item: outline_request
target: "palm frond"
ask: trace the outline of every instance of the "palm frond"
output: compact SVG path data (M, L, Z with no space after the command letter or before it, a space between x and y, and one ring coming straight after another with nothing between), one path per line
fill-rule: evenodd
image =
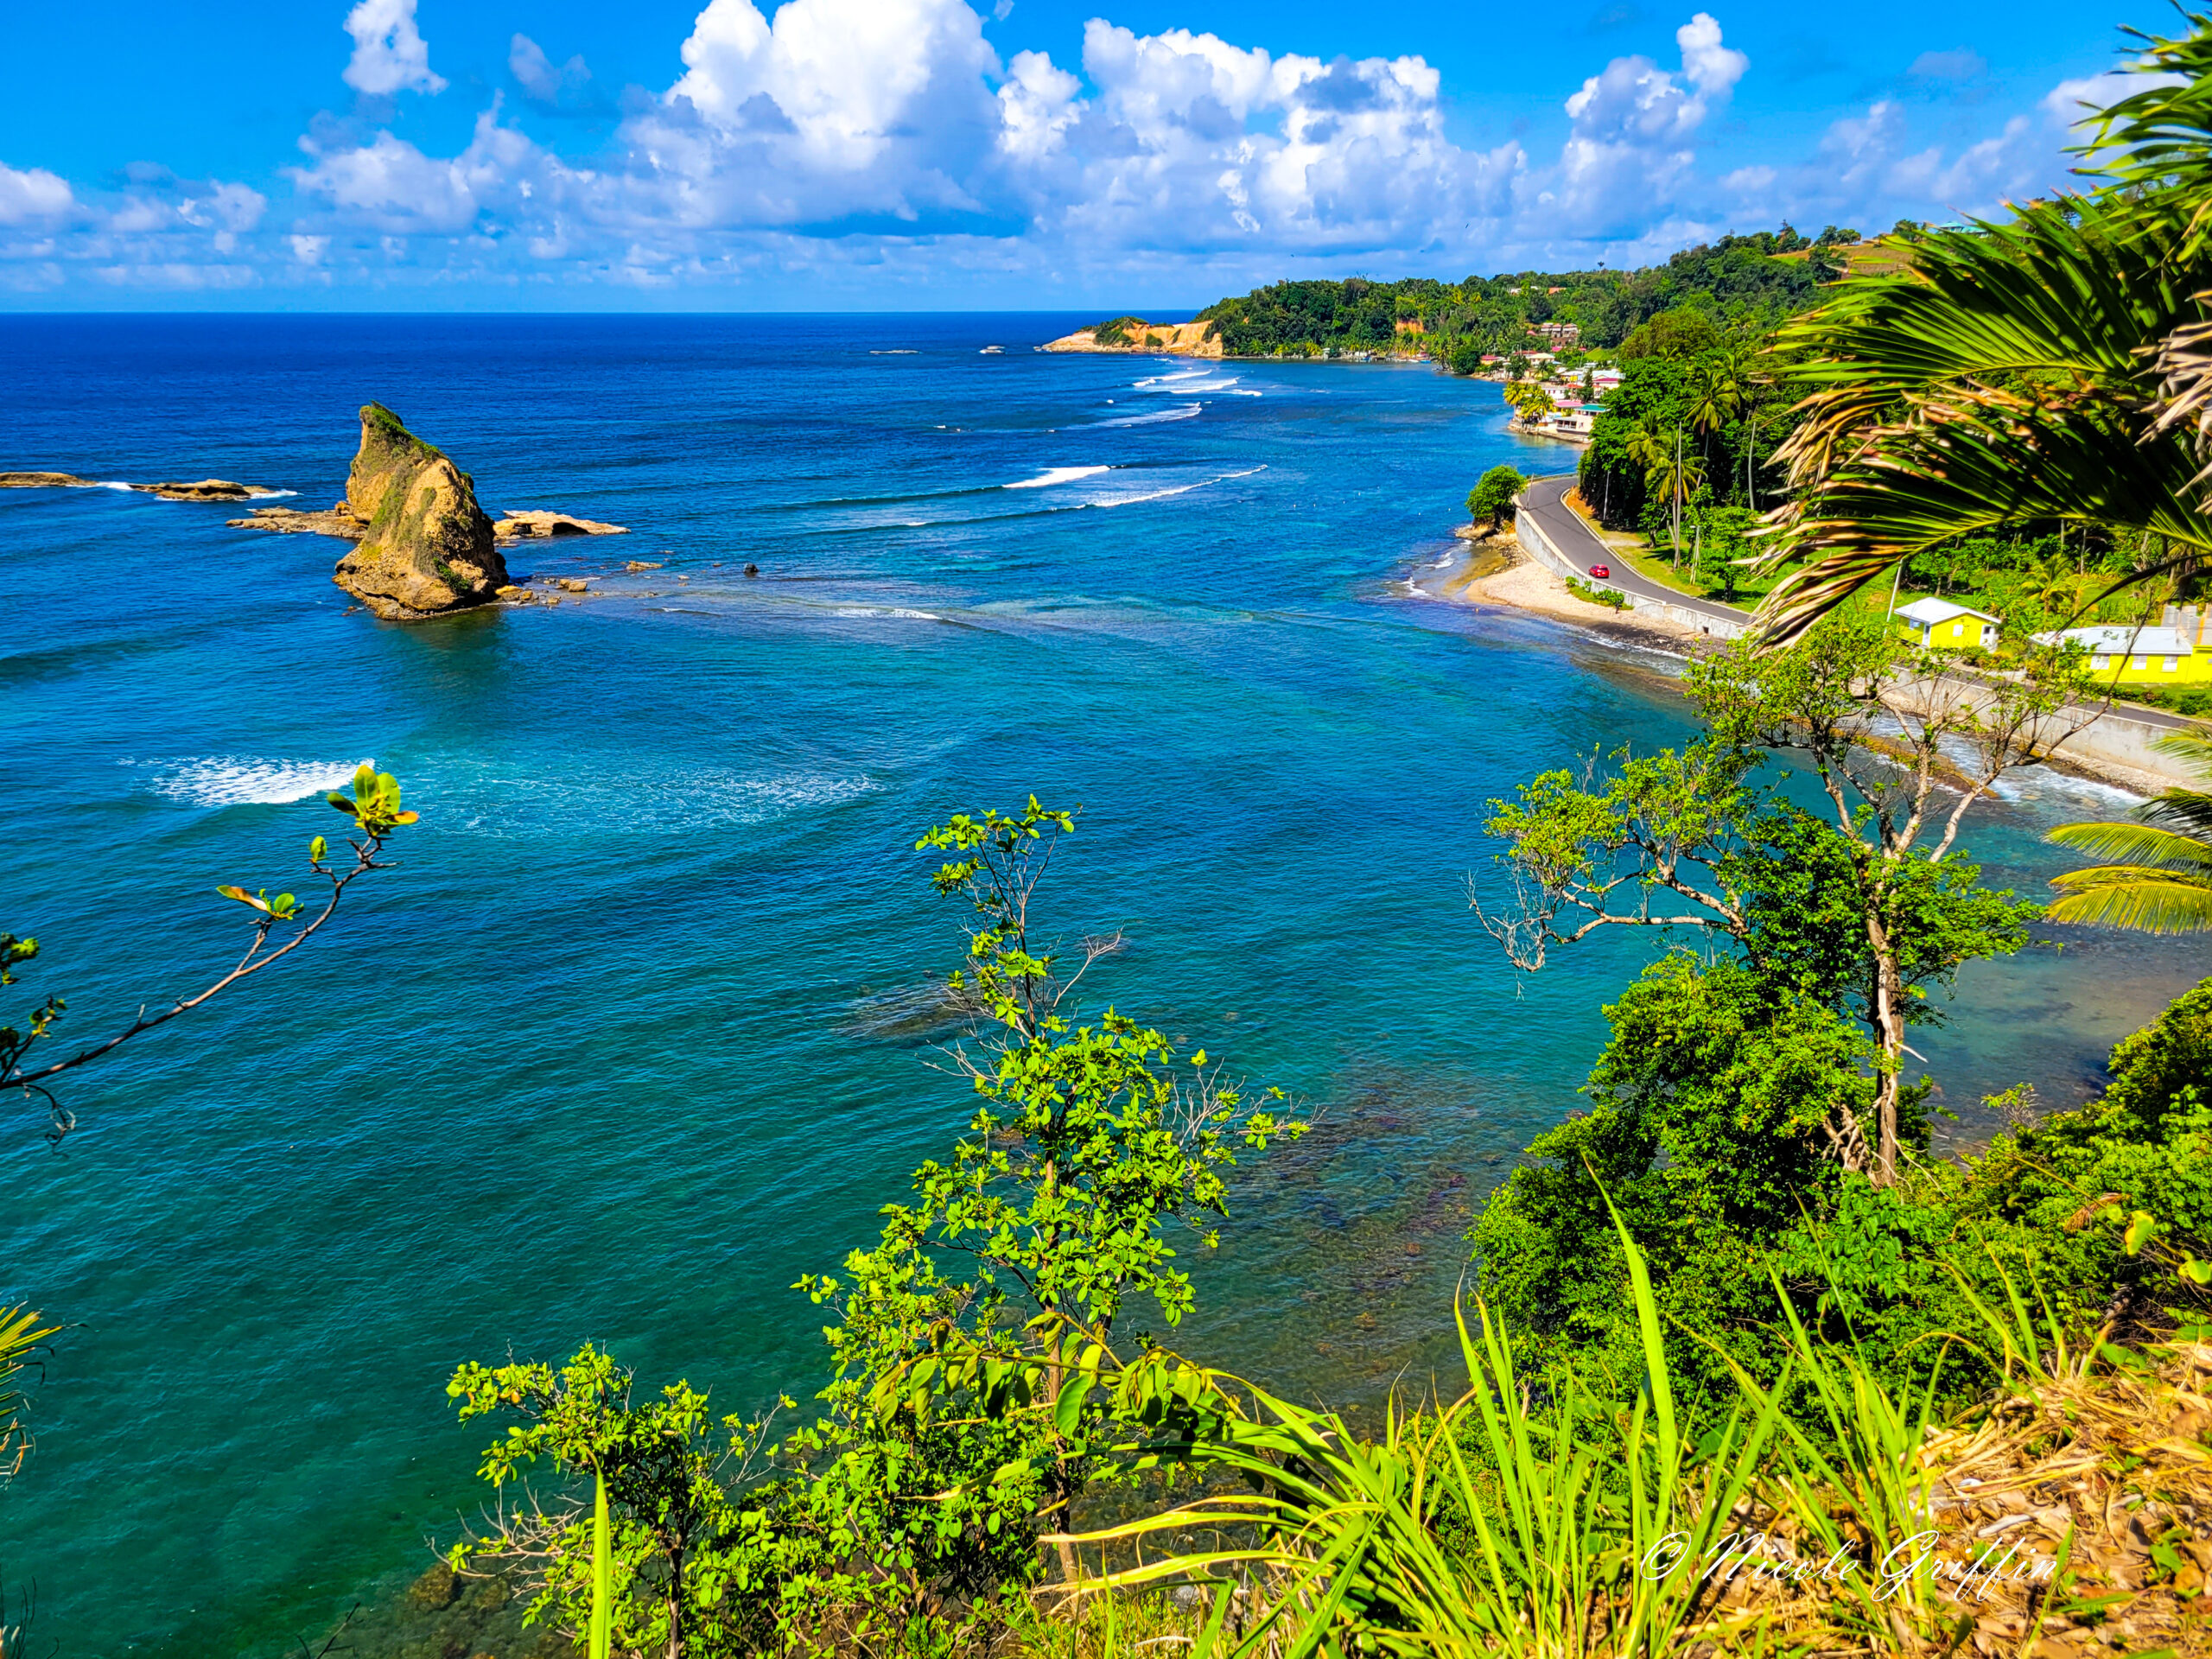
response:
M1760 608L1768 639L1791 639L1853 593L1917 553L1951 538L2036 521L2087 522L2212 552L2212 518L2195 496L2199 461L2186 440L2154 430L2155 372L2145 360L2162 340L2206 321L2195 282L2171 256L2187 234L2187 219L2171 207L2100 197L2069 197L2023 207L2012 220L1935 233L1916 245L1909 271L1845 280L1835 299L1782 330L1777 342L1805 417L1777 456L1789 466L1795 500L1770 518L1763 565L1809 560L1783 578Z
M2063 825L2049 831L2045 840L2090 857L2133 867L2212 874L2212 842L2138 821L2107 821ZM2066 881L2087 873L2078 870L2054 880Z
M2212 930L2212 881L2190 880L2156 870L2130 870L2123 867L2101 867L2061 878L2053 886L2086 877L2112 878L2108 882L2081 882L2075 890L2065 892L2047 907L2048 918L2062 923L2105 925L2158 935Z

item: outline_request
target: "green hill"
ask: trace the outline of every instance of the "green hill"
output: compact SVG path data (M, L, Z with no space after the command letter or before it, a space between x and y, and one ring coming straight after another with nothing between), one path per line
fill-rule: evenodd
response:
M1617 346L1642 322L1665 310L1693 308L1724 327L1764 327L1812 304L1821 287L1843 274L1847 261L1840 251L1859 241L1855 232L1829 228L1809 242L1785 224L1780 231L1726 237L1675 253L1664 264L1628 271L1519 272L1449 283L1432 278L1286 281L1215 302L1198 315L1217 325L1228 355L1319 356L1390 349L1416 337L1441 359L1464 369L1484 353L1507 353L1543 341L1534 331L1547 324L1573 324L1584 351Z

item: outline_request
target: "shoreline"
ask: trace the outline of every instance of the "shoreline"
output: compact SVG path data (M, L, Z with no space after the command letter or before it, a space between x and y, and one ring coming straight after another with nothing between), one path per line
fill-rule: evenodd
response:
M1560 577L1523 551L1511 531L1483 541L1460 537L1470 550L1433 587L1408 582L1416 595L1479 608L1488 606L1520 612L1569 626L1605 645L1685 661L1722 648L1724 643L1656 614L1637 621L1635 611L1618 612L1574 597ZM2069 754L2055 754L2036 763L2055 772L2149 798L2186 781L2113 761L2086 760ZM1484 555L1495 555L1503 562L1493 563Z
M1709 650L1715 642L1679 623L1657 616L1638 618L1634 611L1619 611L1579 598L1569 592L1563 579L1522 550L1514 532L1508 531L1478 542L1469 541L1466 556L1433 588L1416 587L1415 592L1448 602L1515 610L1568 625L1608 643L1685 659L1696 653L1701 639Z

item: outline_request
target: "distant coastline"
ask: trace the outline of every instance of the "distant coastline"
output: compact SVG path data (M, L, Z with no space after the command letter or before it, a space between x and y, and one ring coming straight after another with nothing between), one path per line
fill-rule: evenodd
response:
M1262 361L1283 359L1293 353L1230 353L1226 351L1217 325L1205 317L1183 323L1149 323L1137 318L1125 318L1078 330L1034 347L1036 351L1056 353L1144 355L1166 354L1213 359ZM1388 349L1342 351L1329 361L1427 363L1434 360L1426 350Z

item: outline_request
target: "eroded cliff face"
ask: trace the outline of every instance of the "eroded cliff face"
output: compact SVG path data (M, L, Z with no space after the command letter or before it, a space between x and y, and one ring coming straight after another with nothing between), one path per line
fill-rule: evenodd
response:
M350 473L346 500L338 508L363 526L357 545L338 562L333 579L381 617L397 618L427 616L491 602L509 577L489 520L474 499L472 480L439 450L412 435L392 411L373 402L361 408L361 442Z

